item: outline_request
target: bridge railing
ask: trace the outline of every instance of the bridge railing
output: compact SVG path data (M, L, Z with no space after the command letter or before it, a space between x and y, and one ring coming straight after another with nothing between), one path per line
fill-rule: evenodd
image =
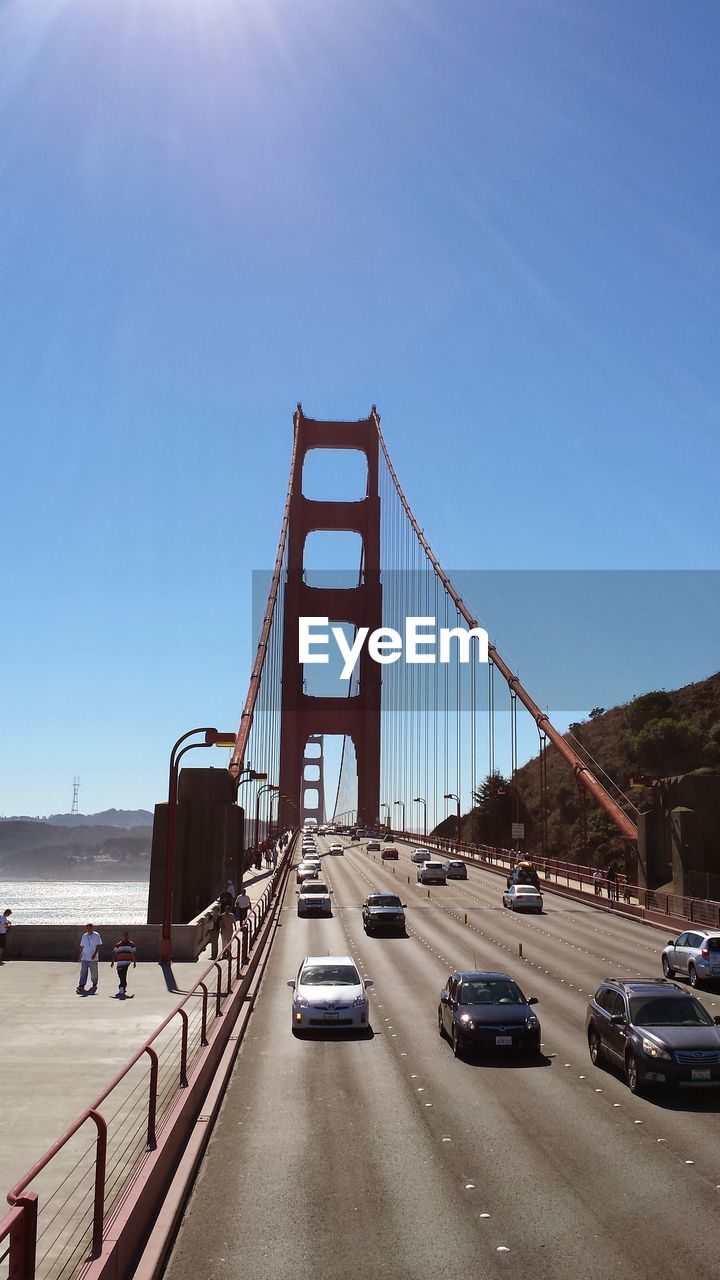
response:
M130 1183L142 1158L156 1147L158 1136L172 1118L173 1108L200 1067L217 1019L221 1019L272 902L293 847L290 843L260 899L226 945L182 999L107 1086L7 1195L10 1211L0 1223L0 1280L70 1280L87 1259L99 1257L106 1223Z
M599 883L602 895L611 902L638 906L642 911L705 926L720 929L720 902L708 899L647 888L629 883L623 875L614 882L604 875ZM419 837L416 833L392 832L395 836L411 843L443 852L450 856L455 854L509 871L518 861L518 851L490 845L461 842L441 837ZM564 885L594 898L597 896L594 875L597 868L560 859L539 857L528 854L542 878L550 884Z

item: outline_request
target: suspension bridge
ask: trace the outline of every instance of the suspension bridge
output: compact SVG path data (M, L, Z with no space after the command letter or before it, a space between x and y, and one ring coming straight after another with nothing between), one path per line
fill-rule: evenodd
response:
M394 471L376 408L361 422L314 421L297 408L284 513L244 708L227 770L171 770L170 807L158 807L149 918L185 922L214 897L224 874L246 874L275 833L293 833L243 925L119 1076L10 1195L10 1214L0 1228L10 1280L226 1277L399 1277L535 1275L548 1279L653 1275L673 1256L690 1256L700 1279L713 1275L720 1111L715 1094L685 1094L664 1102L629 1095L621 1076L590 1064L585 1027L587 998L607 974L657 976L664 935L695 917L720 928L717 904L658 899L638 883L626 902L593 895L589 868L558 863L547 843L545 758L554 749L587 802L601 807L628 850L639 836L631 805L592 762L578 754L490 640L485 662L476 661L483 627L437 559ZM539 917L519 917L502 908L511 832L490 847L462 840L460 820L483 776L494 774L506 749L511 779L517 771L520 714L535 725L542 795L534 851L541 859L545 909ZM507 971L537 1003L543 1042L538 1058L461 1061L438 1030L439 995L454 971ZM304 956L351 955L370 988L370 1031L360 1039L335 1028L305 1039L291 1035L289 987ZM322 877L333 897L328 919L300 919L294 893L304 817L393 833L396 858L344 836L341 854L319 835ZM356 451L365 466L362 491L351 500L306 495L303 474L311 453L330 450ZM448 662L387 660L412 617L451 633L474 632L464 663L457 637ZM303 618L341 628L346 652L365 636L348 677L298 657ZM355 534L359 556L350 576L309 573L306 548L314 535ZM370 939L363 928L362 903L373 892L398 895L407 912L405 936ZM425 887L411 855L420 834L432 852L464 861L468 879ZM33 1190L80 1133L92 1138L80 1158L63 1166L59 1190ZM328 791L326 743L340 742L338 783ZM223 745L226 737L209 728L201 745ZM169 828L179 847L172 869L168 864ZM433 835L455 810L457 830ZM509 730L499 745L495 727L503 715ZM715 1001L709 990L700 997L714 1017Z

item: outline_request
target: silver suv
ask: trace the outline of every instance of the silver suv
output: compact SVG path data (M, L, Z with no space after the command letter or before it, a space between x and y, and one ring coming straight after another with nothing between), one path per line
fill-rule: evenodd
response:
M686 977L694 988L703 982L720 979L720 935L715 931L698 931L694 930L683 933L675 940L670 940L662 954L662 967L665 977L671 978L677 975Z

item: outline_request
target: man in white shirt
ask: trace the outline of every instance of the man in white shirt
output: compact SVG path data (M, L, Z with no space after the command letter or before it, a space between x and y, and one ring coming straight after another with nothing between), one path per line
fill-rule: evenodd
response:
M102 939L99 933L95 931L92 923L87 923L86 932L82 935L80 943L80 956L81 966L79 983L77 989L77 994L84 994L86 989L86 982L89 971L93 983L88 993L93 994L97 991L98 979L98 962L99 950L102 945Z
M12 910L8 908L0 916L0 964L4 963L6 941L8 932L12 925L10 918Z

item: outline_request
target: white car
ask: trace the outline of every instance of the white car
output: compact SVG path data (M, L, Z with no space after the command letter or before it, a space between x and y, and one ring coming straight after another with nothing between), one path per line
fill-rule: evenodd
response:
M503 906L515 910L535 911L541 913L543 909L543 900L542 895L533 885L511 884L503 893Z
M332 855L344 855L344 846L339 842L333 842L329 847L329 853Z
M302 961L296 978L287 983L293 989L292 1008L292 1032L314 1028L352 1027L360 1030L369 1028L369 1004L366 989L372 985L372 979L362 979L351 956L309 956Z
M429 849L422 848L416 848L412 850L411 859L412 863L423 863L432 859L432 855Z
M330 897L331 891L321 880L309 879L302 882L298 894L297 915L301 916L332 915L332 910Z
M418 866L417 871L417 882L424 884L440 884L444 885L448 882L445 867L442 862L429 860Z
M299 884L306 880L316 879L318 874L319 867L319 863L314 861L304 861L297 867L296 880Z

